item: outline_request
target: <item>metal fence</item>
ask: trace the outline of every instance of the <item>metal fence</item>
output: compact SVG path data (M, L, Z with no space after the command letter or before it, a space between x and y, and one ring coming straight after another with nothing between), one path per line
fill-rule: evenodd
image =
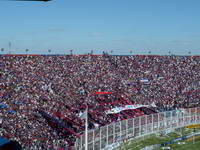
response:
M163 131L182 127L188 125L193 124L200 123L200 109L199 107L197 108L193 108L177 110L170 111L153 114L125 120L113 123L106 126L101 127L97 129L91 130L88 131L88 150L97 150L106 149L108 146L113 144L122 142L124 140L132 138L132 139L151 134ZM78 150L84 150L85 148L85 134L82 134L76 141L75 145L75 149Z

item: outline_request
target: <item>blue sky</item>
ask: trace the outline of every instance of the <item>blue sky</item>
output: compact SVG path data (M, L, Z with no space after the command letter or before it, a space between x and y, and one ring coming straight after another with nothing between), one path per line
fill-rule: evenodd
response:
M30 49L30 53L47 53L47 49L51 49L53 53L69 53L69 49L73 49L75 53L86 53L93 49L95 53L100 53L104 50L108 51L113 50L115 54L128 54L132 49L134 54L147 54L149 50L154 54L167 54L169 50L176 54L187 54L189 50L194 54L200 54L200 0L54 0L51 2L46 3L42 2L13 2L4 0L0 0L0 47L6 48L4 53L8 53L8 44L10 40L12 44L12 53L24 53L26 48Z

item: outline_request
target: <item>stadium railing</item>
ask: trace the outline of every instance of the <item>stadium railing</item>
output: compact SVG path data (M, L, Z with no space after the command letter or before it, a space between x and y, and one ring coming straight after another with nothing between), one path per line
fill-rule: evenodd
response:
M125 140L132 139L144 136L155 133L162 132L167 130L171 130L189 125L194 124L199 124L200 122L200 108L198 107L199 108L178 109L176 110L163 112L149 115L146 115L135 118L124 120L117 122L101 127L97 129L91 130L88 131L88 150L97 150L108 149L108 148L113 146L114 145L120 145L118 144ZM75 149L78 150L84 150L85 148L85 134L82 134L76 141L75 145Z

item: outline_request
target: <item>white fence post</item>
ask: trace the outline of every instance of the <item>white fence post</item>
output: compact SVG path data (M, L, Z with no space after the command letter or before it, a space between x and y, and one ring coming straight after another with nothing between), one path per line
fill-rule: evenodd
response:
M126 140L128 137L128 131L129 129L128 124L128 120L130 119L126 119L126 132L125 130L126 134Z
M83 141L82 140L82 136L81 134L80 143L80 150L82 150Z
M139 118L139 137L141 134L141 115Z
M101 142L102 138L101 137L101 126L100 128L100 138L99 136L100 142L100 150L101 150Z
M115 122L113 125L113 143L115 143Z
M94 139L95 135L95 130L93 130L93 144L92 142L93 146L93 150L96 150L94 149L95 147L95 137Z
M166 124L166 115L167 117L166 112L164 112L164 119L163 117L164 123L164 127L165 129L167 125Z
M119 124L120 122L120 141L122 138L122 124L120 120Z
M160 113L158 113L158 131L160 131Z
M197 121L198 112L198 108L195 108L195 123L199 123Z
M173 127L173 122L172 124L173 118L173 111L170 112L171 117L170 122L170 129L174 128Z
M189 118L190 122L188 123L193 123L192 121L193 117L192 119L193 116L192 113L192 109L190 107L190 120Z
M147 134L147 115L145 115L145 130L144 134Z
M134 121L135 119L133 117L133 137L135 133L134 134L135 128Z
M108 133L108 126L107 124L106 131L107 129L106 134L106 147L108 144L109 137L108 139L109 136Z
M154 130L154 122L153 124L154 120L154 115L152 113L152 130L151 130L153 134Z

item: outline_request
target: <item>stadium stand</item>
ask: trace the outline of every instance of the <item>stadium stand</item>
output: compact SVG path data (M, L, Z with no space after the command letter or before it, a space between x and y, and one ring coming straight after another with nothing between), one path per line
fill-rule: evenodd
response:
M91 129L106 125L116 121L140 116L173 109L199 106L200 60L200 56L169 56L147 55L121 56L113 56L105 54L103 55L60 55L56 56L44 55L0 55L0 109L2 120L1 124L2 130L0 135L9 139L19 141L24 149L33 150L57 149L65 145L73 146L75 140L84 130L84 120L79 116L83 114L87 104L89 108L89 128ZM121 108L128 105L143 106L135 109L129 109L118 112L120 113L109 114L105 113L114 108Z

